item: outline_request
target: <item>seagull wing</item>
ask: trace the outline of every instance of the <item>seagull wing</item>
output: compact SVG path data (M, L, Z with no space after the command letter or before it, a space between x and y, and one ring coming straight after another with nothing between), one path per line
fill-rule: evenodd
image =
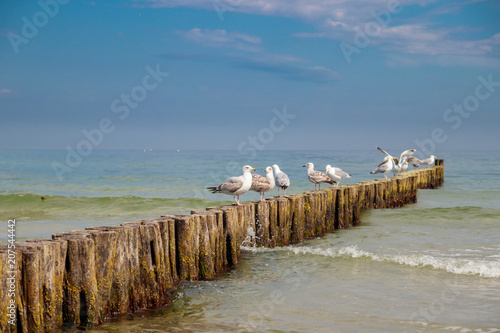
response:
M271 185L269 181L266 177L255 174L252 174L252 184L250 190L252 190L258 192L264 191L269 189Z
M391 158L393 157L384 150L379 147L376 147L378 150L387 156Z
M290 181L288 177L285 173L281 172L275 176L275 182L277 186L282 187L287 187L290 185Z
M409 157L411 155L415 153L417 151L414 149L408 149L410 150L405 150L400 156L399 162L400 160L402 164L403 162L404 164L405 159Z
M327 177L325 173L315 170L314 170L308 174L308 177L311 182L315 183L319 183L326 182L330 183L335 182L328 177Z
M344 178L350 178L351 176L351 175L345 172L339 168L336 168L335 166L334 171L335 169L335 174L343 179Z

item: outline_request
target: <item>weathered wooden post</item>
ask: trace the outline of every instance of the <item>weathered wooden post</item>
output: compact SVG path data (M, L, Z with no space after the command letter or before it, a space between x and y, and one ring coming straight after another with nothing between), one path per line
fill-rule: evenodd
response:
M177 271L179 278L183 280L197 280L199 276L199 215L187 215L185 216L175 216L176 251Z
M65 279L64 290L65 296L63 306L63 310L65 314L64 322L74 323L78 325L85 325L91 323L100 323L102 320L98 311L97 298L97 284L95 268L95 244L89 232L81 231L74 231L55 237L61 238L67 241L67 252L65 264Z
M269 231L270 227L270 202L271 201L267 200L263 202L259 202L261 201L255 203L256 219L255 225L256 243L258 246L262 246L266 247L269 246L270 239L270 235Z
M276 246L284 246L290 244L292 227L291 228L292 221L290 217L290 201L286 198L279 197L281 198L274 198L277 204L277 220L278 238L276 241Z
M335 228L336 205L336 192L333 191L334 187L331 187L325 190L325 223L326 231L333 231Z
M287 197L290 202L290 208L291 232L291 243L299 243L304 239L305 221L304 194L298 195L292 195Z

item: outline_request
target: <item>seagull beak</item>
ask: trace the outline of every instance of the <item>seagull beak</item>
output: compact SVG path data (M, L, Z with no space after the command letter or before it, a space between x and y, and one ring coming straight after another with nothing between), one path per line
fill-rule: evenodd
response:
M306 167L306 165L303 165L303 167Z
M252 171L256 171L256 169L254 168L252 168Z

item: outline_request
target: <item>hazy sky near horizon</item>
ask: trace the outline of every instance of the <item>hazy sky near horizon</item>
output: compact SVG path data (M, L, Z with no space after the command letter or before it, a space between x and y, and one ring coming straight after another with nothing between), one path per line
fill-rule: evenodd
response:
M59 0L19 1L7 0L0 3L0 148L40 148L105 149L109 148L166 149L370 149L376 145L390 149L414 148L437 154L442 149L500 149L500 2L469 0L460 1L326 0L151 0L79 1Z

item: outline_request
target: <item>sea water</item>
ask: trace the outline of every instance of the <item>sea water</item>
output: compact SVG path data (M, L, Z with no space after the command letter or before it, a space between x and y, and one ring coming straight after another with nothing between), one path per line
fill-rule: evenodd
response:
M297 245L274 249L254 248L249 241L242 248L241 262L231 270L212 281L185 282L174 292L172 304L159 309L122 317L89 330L93 332L438 332L500 332L500 152L447 151L437 156L445 159L445 184L437 190L419 190L417 203L397 209L371 210L363 212L360 226L333 232ZM276 163L289 175L292 183L288 193L300 193L315 187L308 181L303 163L314 162L318 171L328 164L340 167L354 176L346 184L377 178L368 174L384 157L376 151L279 151L262 151L252 158L230 151L95 151L59 180L53 169L52 162L64 163L65 151L0 151L0 211L7 232L7 219L18 220L17 239L48 237L53 233L97 225L116 224L174 213L188 214L191 210L230 202L231 196L209 193L205 189L229 176L241 174L242 164L251 164L262 175L266 166ZM242 201L258 200L258 193L249 193L241 196ZM0 241L6 242L6 233L0 233ZM276 188L266 196L277 195Z

